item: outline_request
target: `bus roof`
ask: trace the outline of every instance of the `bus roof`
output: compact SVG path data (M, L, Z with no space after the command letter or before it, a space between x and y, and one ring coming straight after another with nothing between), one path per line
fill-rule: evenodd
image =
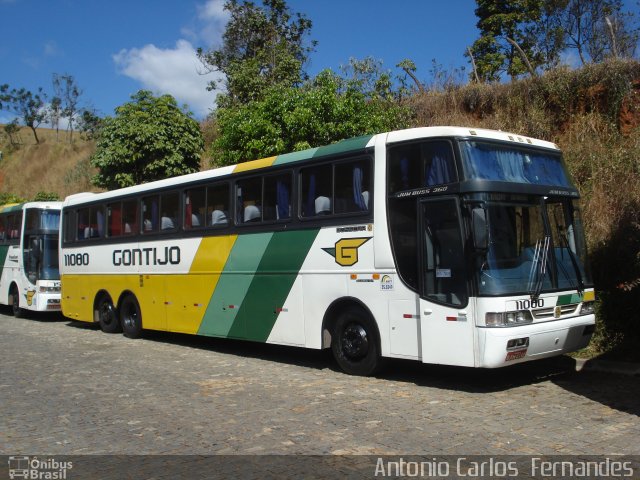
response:
M443 137L473 137L504 141L558 150L556 144L511 133L493 130L450 126L439 126L437 127L420 127L383 133L375 135L367 135L343 140L333 144L241 163L147 183L102 193L84 192L67 196L63 204L68 205L108 199L129 194L135 194L184 183L215 178L226 175L295 162L299 162L316 158L372 148L379 137L385 137L387 144L424 138Z
M4 213L14 211L19 211L25 208L57 209L61 209L63 202L59 201L44 201L42 202L33 202L15 203L0 205L0 213Z

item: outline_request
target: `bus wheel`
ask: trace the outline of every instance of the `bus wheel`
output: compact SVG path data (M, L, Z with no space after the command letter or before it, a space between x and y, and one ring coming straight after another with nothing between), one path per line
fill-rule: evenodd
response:
M12 308L12 313L15 318L22 318L24 315L24 310L20 306L19 292L16 286L12 286L10 293L10 297Z
M377 371L380 365L380 356L374 323L365 312L357 308L352 308L342 313L337 320L332 336L331 346L334 357L342 370L349 374L363 376L371 375Z
M116 310L112 303L111 298L107 295L103 295L99 300L96 311L101 330L106 333L116 333L122 331L122 328L118 318Z
M128 295L121 301L120 312L121 324L125 336L129 338L139 338L142 333L142 322L140 308L136 298L132 295Z

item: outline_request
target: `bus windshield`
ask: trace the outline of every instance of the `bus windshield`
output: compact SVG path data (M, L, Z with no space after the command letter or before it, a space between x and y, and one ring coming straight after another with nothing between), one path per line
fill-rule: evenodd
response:
M561 187L572 188L571 182L562 162L560 152L520 148L516 146L477 141L461 141L460 145L462 156L462 162L465 178L469 180L482 180L512 182L527 184L556 186Z
M586 263L586 250L579 209L575 200L562 198L552 199L533 196L490 194L486 205L489 240L488 250L480 256L477 278L479 295L489 296L527 293L534 297L543 292L559 290L574 290L581 291L587 286L592 286L591 276Z

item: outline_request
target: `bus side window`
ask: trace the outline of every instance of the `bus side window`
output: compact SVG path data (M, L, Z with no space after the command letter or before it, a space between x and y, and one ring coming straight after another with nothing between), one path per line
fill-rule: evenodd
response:
M259 177L254 177L236 182L236 191L237 201L236 205L237 211L237 216L236 220L238 224L242 224L258 222L262 222L262 179Z
M206 188L204 187L187 190L184 195L184 228L187 230L194 228L205 227L204 219L206 215Z
M159 199L157 195L142 198L142 233L145 234L153 233L158 231L159 223Z
M330 164L322 166L309 168L301 170L300 178L301 182L301 212L302 217L309 218L322 215L328 215L333 214L332 166Z
M207 226L211 226L219 228L229 225L229 183L223 183L207 187L207 208L206 212L207 216Z
M370 180L370 162L363 160L359 161L339 164L335 166L335 213L362 212L369 210Z
M0 216L0 242L2 242L3 243L6 239L6 217L4 216Z
M288 219L291 217L291 173L276 175L265 178L264 183L264 213L263 217L265 221L272 221Z
M160 226L162 231L174 231L178 228L179 208L179 194L175 193L162 194L160 198L161 214Z
M107 205L107 233L108 237L116 237L122 235L122 215L121 202L113 203Z
M138 200L130 200L122 202L122 229L123 235L134 235L139 233L138 214Z

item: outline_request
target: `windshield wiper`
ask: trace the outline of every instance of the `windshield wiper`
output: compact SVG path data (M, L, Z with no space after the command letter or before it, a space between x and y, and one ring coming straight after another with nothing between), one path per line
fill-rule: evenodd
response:
M538 299L543 287L544 279L547 272L548 258L551 236L547 235L542 239L538 239L536 243L532 265L529 277L530 295L532 300Z

